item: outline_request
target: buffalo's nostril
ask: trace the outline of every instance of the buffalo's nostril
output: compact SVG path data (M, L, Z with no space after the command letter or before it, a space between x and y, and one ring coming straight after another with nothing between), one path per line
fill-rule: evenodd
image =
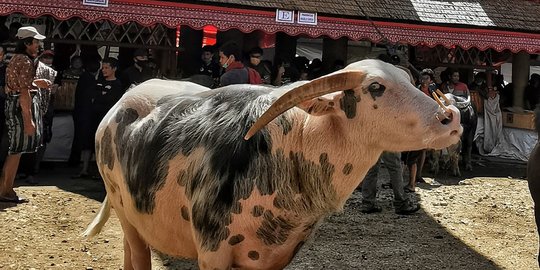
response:
M450 135L453 136L458 134L459 132L456 130L452 130L454 131L451 131Z
M440 122L444 125L448 125L451 121L451 119L446 118L444 119Z

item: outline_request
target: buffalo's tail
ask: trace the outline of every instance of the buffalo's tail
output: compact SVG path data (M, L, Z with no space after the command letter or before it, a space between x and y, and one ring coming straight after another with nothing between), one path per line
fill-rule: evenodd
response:
M108 195L107 195L104 200L98 213L93 220L88 226L86 230L82 233L82 236L90 238L100 233L103 227L109 218L110 217L111 207L110 200L108 200Z

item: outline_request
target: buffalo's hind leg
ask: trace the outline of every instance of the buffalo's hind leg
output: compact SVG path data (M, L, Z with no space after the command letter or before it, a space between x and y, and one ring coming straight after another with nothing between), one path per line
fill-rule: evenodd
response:
M199 253L198 260L199 270L227 270L236 269L232 266L230 249L223 248L213 252L203 252Z
M124 219L120 218L120 220L124 234L124 270L151 270L151 252L149 247L146 242L142 239L136 229Z

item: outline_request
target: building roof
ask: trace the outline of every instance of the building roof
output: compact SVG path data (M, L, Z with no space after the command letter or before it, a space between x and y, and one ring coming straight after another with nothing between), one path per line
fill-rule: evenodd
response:
M473 47L483 50L490 48L500 51L507 49L516 52L523 50L532 53L540 53L540 25L535 14L540 14L540 4L533 1L518 0L508 1L499 0L463 1L458 2L427 0L357 0L362 6L357 5L355 0L325 0L319 1L281 0L205 0L194 3L147 0L110 0L107 7L83 5L83 1L78 0L3 0L0 6L0 16L17 12L30 17L51 15L58 19L63 20L73 17L79 17L91 22L106 19L118 24L134 21L142 25L149 26L159 23L171 28L186 24L198 30L207 25L214 25L221 31L235 28L246 33L258 30L268 33L285 32L293 36L300 35L312 37L326 36L336 39L344 36L354 40L369 40L375 42L387 41L393 43L432 46L442 45L449 48L456 45L467 49ZM300 23L296 20L288 23L276 21L276 8L294 10L297 20L299 11L317 11L317 23L312 25ZM509 6L506 2L512 2L514 6Z
M540 1L512 0L463 0L459 1L443 0L315 0L311 1L299 0L267 0L263 1L257 0L203 0L197 2L202 3L223 4L241 6L276 9L276 8L311 12L337 17L364 18L369 17L374 20L415 23L432 23L444 25L452 25L490 27L517 31L540 32Z

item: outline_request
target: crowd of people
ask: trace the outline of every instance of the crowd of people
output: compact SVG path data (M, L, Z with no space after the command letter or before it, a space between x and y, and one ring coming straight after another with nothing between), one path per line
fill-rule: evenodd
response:
M0 125L0 134L7 134L8 152L5 158L0 185L0 201L23 202L23 198L18 197L13 188L13 183L18 172L21 178L28 178L29 183L36 184L37 180L34 176L37 172L47 144L51 140L55 93L64 79L77 80L74 96L73 119L74 125L73 142L69 162L72 166L82 166L80 172L72 178L99 177L96 171L92 171L91 162L94 151L94 135L101 120L109 110L130 88L151 78L159 77L149 51L145 49L138 49L133 52L133 65L119 71L119 62L116 58L96 56L84 59L79 55L73 55L70 59L70 67L60 72L56 71L54 65L54 52L50 50L40 52L41 42L45 37L33 27L21 27L16 30L10 29L10 41L14 50L10 52L6 47L0 47L0 119L5 119ZM292 59L277 59L274 63L264 58L264 51L257 46L249 50L245 62L241 48L235 42L228 42L218 47L203 46L198 71L189 80L213 88L237 84L261 84L279 86L300 80L311 80L345 67L345 61L335 61L329 70L324 70L321 59L308 60L305 56ZM381 208L375 203L379 170L382 163L389 170L390 182L382 186L393 189L395 210L397 214L412 214L420 208L406 194L415 192L416 182L423 182L422 173L426 157L426 150L404 153L384 153L376 164L368 173L361 187L364 201L363 213L381 212ZM503 87L501 76L495 76L494 87L488 87L485 72L477 73L472 84L468 85L460 81L460 72L449 68L440 74L440 84L436 83L435 73L430 69L418 70L408 63L407 69L414 84L418 85L418 90L431 97L436 90L468 98L473 90L486 99L498 94L505 97L501 100L508 103L509 86ZM534 107L540 99L540 75L533 74L526 93L528 107ZM382 53L378 59L397 65L401 60ZM405 185L403 180L403 166L410 172Z

